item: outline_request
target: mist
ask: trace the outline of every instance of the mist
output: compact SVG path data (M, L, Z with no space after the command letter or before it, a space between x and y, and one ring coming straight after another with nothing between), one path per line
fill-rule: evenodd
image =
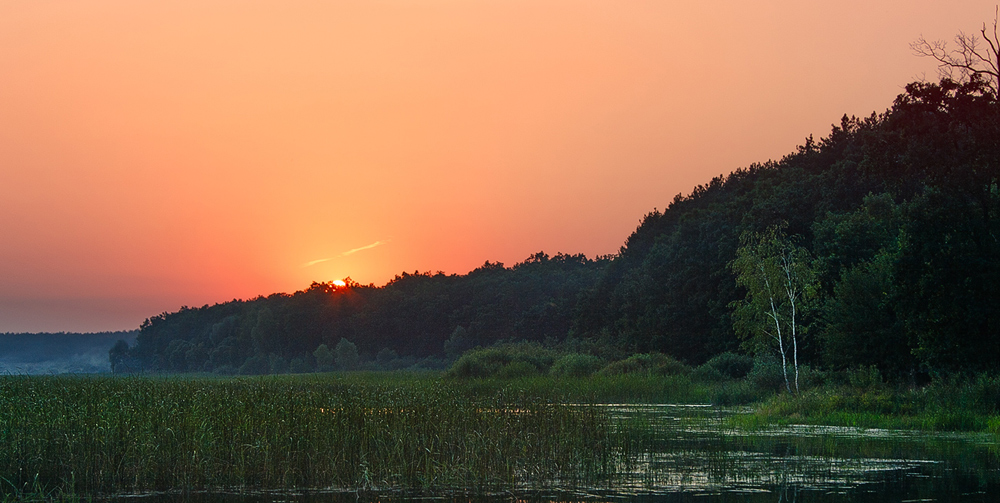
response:
M138 330L91 333L0 333L0 374L21 375L39 375L76 373L107 373L111 371L108 353L112 346L120 339L133 345Z

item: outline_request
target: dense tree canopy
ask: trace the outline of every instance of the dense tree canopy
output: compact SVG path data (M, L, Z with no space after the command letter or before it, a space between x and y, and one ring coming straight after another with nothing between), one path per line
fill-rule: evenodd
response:
M490 262L465 275L404 273L382 287L316 283L303 291L162 314L148 319L129 355L150 369L170 371L299 371L316 367L315 353L322 343L330 351L343 341L356 346L361 364L377 361L383 367L438 364L476 346L518 339L553 344L563 341L587 342L590 349L614 347L619 353L658 351L695 365L724 352L740 350L733 308L747 297L747 283L739 284L732 264L744 253L740 237L780 226L801 251L815 277L808 316L799 319L798 358L808 365L839 368L861 364L877 366L885 375L906 379L918 374L1000 370L1000 330L997 313L1000 300L1000 112L993 89L976 78L960 84L946 79L939 83L911 83L886 112L861 119L845 116L826 138L807 141L783 159L739 169L675 198L664 211L649 212L613 258L536 254L512 267Z

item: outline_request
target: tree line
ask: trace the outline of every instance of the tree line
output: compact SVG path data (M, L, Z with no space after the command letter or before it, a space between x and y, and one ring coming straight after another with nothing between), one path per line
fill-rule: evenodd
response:
M506 340L551 341L569 332L582 296L596 282L610 258L591 259L581 255L536 253L512 267L489 261L465 275L423 272L402 273L383 286L361 285L349 280L344 287L328 282L315 282L303 291L222 303L152 316L142 324L135 346L120 344L110 354L115 369L185 372L260 373L362 368L442 367L467 349Z
M648 213L614 256L590 259L582 255L535 255L511 267L489 262L465 275L404 273L383 286L314 283L306 290L165 313L147 319L134 346L118 345L111 355L115 368L165 371L280 372L338 368L336 354L353 368L442 367L470 348L514 341L534 341L552 346L570 341L602 356L659 352L696 366L722 353L735 351L788 361L790 390L799 364L836 369L859 365L877 367L885 376L913 380L936 374L1000 370L1000 332L996 306L1000 306L1000 114L994 85L974 76L966 80L910 83L887 111L862 118L844 116L825 139L807 141L784 158L739 169L673 199L665 210Z

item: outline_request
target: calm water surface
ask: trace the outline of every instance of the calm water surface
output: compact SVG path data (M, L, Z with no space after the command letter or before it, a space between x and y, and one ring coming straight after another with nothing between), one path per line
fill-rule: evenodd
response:
M628 440L622 443L623 456L614 469L618 473L613 480L598 481L585 488L553 481L551 488L522 487L508 493L471 496L458 493L428 494L333 492L291 493L151 495L116 500L155 503L180 502L275 503L279 502L342 503L365 501L408 502L427 501L485 503L508 501L541 502L601 501L629 503L719 502L967 502L1000 502L1000 441L992 434L930 433L909 431L812 426L776 427L752 432L729 427L725 418L745 411L737 408L667 405L604 405L617 428Z

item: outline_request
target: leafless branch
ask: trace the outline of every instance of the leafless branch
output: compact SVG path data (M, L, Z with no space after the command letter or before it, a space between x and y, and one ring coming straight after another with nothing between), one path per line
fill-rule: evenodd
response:
M941 78L946 78L965 83L974 78L980 78L995 96L1000 88L1000 37L998 37L998 19L1000 12L999 5L994 18L992 34L987 32L987 26L984 22L980 32L983 40L988 47L983 48L978 35L961 32L953 39L958 48L949 51L947 43L942 40L928 41L922 35L909 46L917 56L932 58L938 62L939 74Z

